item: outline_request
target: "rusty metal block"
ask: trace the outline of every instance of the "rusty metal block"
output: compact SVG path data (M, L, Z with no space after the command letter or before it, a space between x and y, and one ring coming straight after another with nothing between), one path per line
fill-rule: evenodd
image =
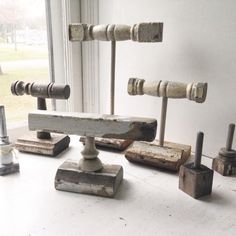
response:
M195 169L197 168L194 167L194 163L190 163L180 167L179 178L179 189L180 189L191 196L196 199L209 194L212 192L213 174L213 170L212 170L207 167L203 165L200 165L200 168Z
M103 167L100 171L86 172L80 170L79 166L79 162L75 160L67 160L61 165L57 171L55 179L55 188L58 190L88 194L97 195L105 197L113 197L115 194L123 178L123 168L118 165L103 165Z
M173 171L178 171L181 165L185 163L189 157L191 152L191 146L187 145L179 144L171 142L165 142L163 147L159 146L159 142L160 141L156 140L150 143L146 142L134 142L127 150L125 154L126 159L131 162L135 162L159 168L167 169Z

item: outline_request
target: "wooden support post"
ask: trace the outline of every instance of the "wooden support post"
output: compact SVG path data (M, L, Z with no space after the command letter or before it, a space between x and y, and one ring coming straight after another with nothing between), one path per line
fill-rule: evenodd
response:
M46 100L45 98L37 97L37 109L40 110L47 110L46 104ZM47 140L51 139L51 134L49 132L37 131L37 138L40 139L49 139Z
M115 109L115 67L116 51L116 41L111 41L111 70L110 74L111 72L110 79L110 115L114 115Z
M163 147L164 143L165 129L166 119L167 107L168 99L167 97L163 97L162 100L161 118L160 129L159 139L159 143L160 147Z

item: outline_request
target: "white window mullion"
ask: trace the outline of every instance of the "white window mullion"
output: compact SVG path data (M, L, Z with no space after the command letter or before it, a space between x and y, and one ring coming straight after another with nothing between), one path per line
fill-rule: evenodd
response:
M62 8L63 16L62 20L63 26L63 41L64 57L65 79L66 83L70 84L71 88L71 95L68 101L67 106L67 111L83 111L83 94L82 89L83 85L82 80L82 61L81 44L78 42L72 42L74 43L69 42L68 29L68 25L73 22L80 22L80 1L76 0L61 0L62 4Z
M83 90L84 112L99 112L99 56L99 52L98 41L92 41L88 42L82 42L82 58ZM98 14L99 10L98 6L99 0L81 0L81 23L98 24L99 20L99 16Z
M82 110L83 99L82 92L82 71L81 58L82 56L80 42L75 42L73 43L69 42L68 31L68 27L69 23L74 22L80 22L80 1L76 0L45 0L50 1L52 38L53 52L53 56L52 61L54 66L54 70L55 82L58 83L69 84L71 88L71 95L68 101L60 100L56 100L56 109L64 111L76 111L81 112Z

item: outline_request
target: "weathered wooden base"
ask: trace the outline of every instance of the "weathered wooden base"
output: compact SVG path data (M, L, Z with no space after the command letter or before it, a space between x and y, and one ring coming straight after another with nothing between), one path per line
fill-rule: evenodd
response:
M55 179L55 188L58 190L81 193L96 195L106 197L113 197L115 194L123 178L123 170L122 166L116 165L103 165L103 169L99 171L95 172L84 172L79 169L79 162L74 160L67 160L61 165L57 171Z
M185 163L189 157L191 153L191 146L187 145L179 144L171 142L164 142L164 147L160 147L159 144L158 140L154 140L154 141L150 143L146 142L134 142L132 146L126 151L125 155L126 159L130 161L131 162L136 162L155 167L167 169L173 171L178 171L181 165Z
M120 151L122 152L123 151L127 149L130 144L132 144L133 141L132 140L116 139L104 138L100 138L96 137L95 140L95 142L96 148L109 149ZM80 137L80 142L85 143L85 137Z
M201 197L207 195L211 194L212 190L213 178L213 170L212 170L207 167L203 165L201 165L199 169L195 169L193 163L189 163L180 167L179 176L179 189L180 189L189 195L196 199Z
M8 175L9 174L19 172L19 163L15 161L10 164L0 164L0 176Z
M31 133L19 138L15 144L16 149L17 149L21 152L26 152L44 155L49 156L56 156L64 150L69 146L70 140L69 136L65 135L55 134L51 134L51 139L39 139L36 137L36 133Z
M214 158L212 164L212 169L224 176L227 176L236 175L236 158L229 158L221 156L217 156L219 157Z

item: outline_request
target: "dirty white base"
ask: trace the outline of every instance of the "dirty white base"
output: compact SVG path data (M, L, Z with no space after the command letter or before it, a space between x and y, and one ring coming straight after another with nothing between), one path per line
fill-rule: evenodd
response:
M46 158L29 154L18 153L21 169L21 173L0 177L0 236L43 235L53 236L102 235L172 235L221 235L235 235L236 229L236 177L224 177L214 172L213 194L198 200L193 199L178 189L178 174L169 173L145 166L136 165L128 162L122 154L100 151L100 159L105 163L122 165L124 169L124 179L114 199L59 191L54 189L54 179L57 168L66 158L79 158L82 145L77 137L72 139L71 146L68 150L61 154L61 158L56 159ZM210 165L212 160L203 158L203 163Z

